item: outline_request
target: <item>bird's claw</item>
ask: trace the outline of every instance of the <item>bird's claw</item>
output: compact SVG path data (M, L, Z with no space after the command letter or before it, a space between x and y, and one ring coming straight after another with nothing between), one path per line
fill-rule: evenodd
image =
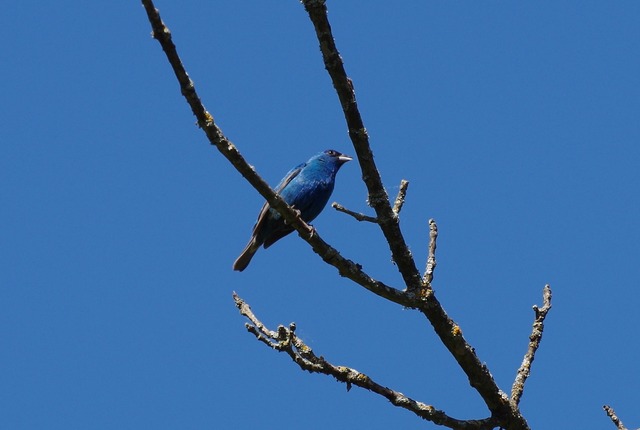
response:
M295 212L297 217L302 221L300 222L307 224L302 219L302 215L301 210L298 209L293 206L291 206L291 209ZM289 223L288 221L284 220L285 225L288 225Z
M305 227L309 233L310 237L312 237L314 236L316 232L315 228L311 225L305 223Z

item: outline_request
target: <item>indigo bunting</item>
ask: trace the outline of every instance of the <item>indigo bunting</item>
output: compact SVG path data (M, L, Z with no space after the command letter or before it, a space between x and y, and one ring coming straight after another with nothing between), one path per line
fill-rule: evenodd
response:
M305 163L300 164L290 171L280 182L274 191L282 197L285 202L300 212L300 216L305 222L309 222L316 218L324 208L330 197L334 188L335 177L341 165L353 159L334 150L327 150L314 156ZM257 250L262 246L266 249L281 238L295 230L284 222L280 214L266 202L263 206L253 229L251 239L233 265L233 269L237 271L243 271L248 265Z

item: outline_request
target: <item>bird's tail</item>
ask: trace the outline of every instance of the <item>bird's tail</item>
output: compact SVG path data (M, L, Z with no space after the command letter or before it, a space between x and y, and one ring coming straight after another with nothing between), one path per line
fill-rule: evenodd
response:
M233 270L238 271L243 271L249 264L254 255L259 248L261 244L257 241L256 237L252 237L252 238L247 245L240 255L235 261L233 265Z

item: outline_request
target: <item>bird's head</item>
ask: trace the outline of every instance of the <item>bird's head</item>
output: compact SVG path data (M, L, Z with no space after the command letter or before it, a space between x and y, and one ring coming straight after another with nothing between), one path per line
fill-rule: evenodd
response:
M332 149L329 149L321 153L321 158L323 158L340 166L345 163L352 160L352 157L348 156L337 151Z

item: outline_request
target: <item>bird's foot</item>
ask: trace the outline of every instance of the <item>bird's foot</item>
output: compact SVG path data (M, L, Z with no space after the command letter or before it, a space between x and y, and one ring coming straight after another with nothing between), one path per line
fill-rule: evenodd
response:
M302 223L304 227L307 231L311 237L314 236L316 231L314 227L310 224L306 223L306 222L301 220Z
M301 211L293 206L291 206L292 210L296 213L296 216L302 221L300 222L306 223L302 220L302 216ZM287 225L290 223L285 220L284 221L285 225Z

